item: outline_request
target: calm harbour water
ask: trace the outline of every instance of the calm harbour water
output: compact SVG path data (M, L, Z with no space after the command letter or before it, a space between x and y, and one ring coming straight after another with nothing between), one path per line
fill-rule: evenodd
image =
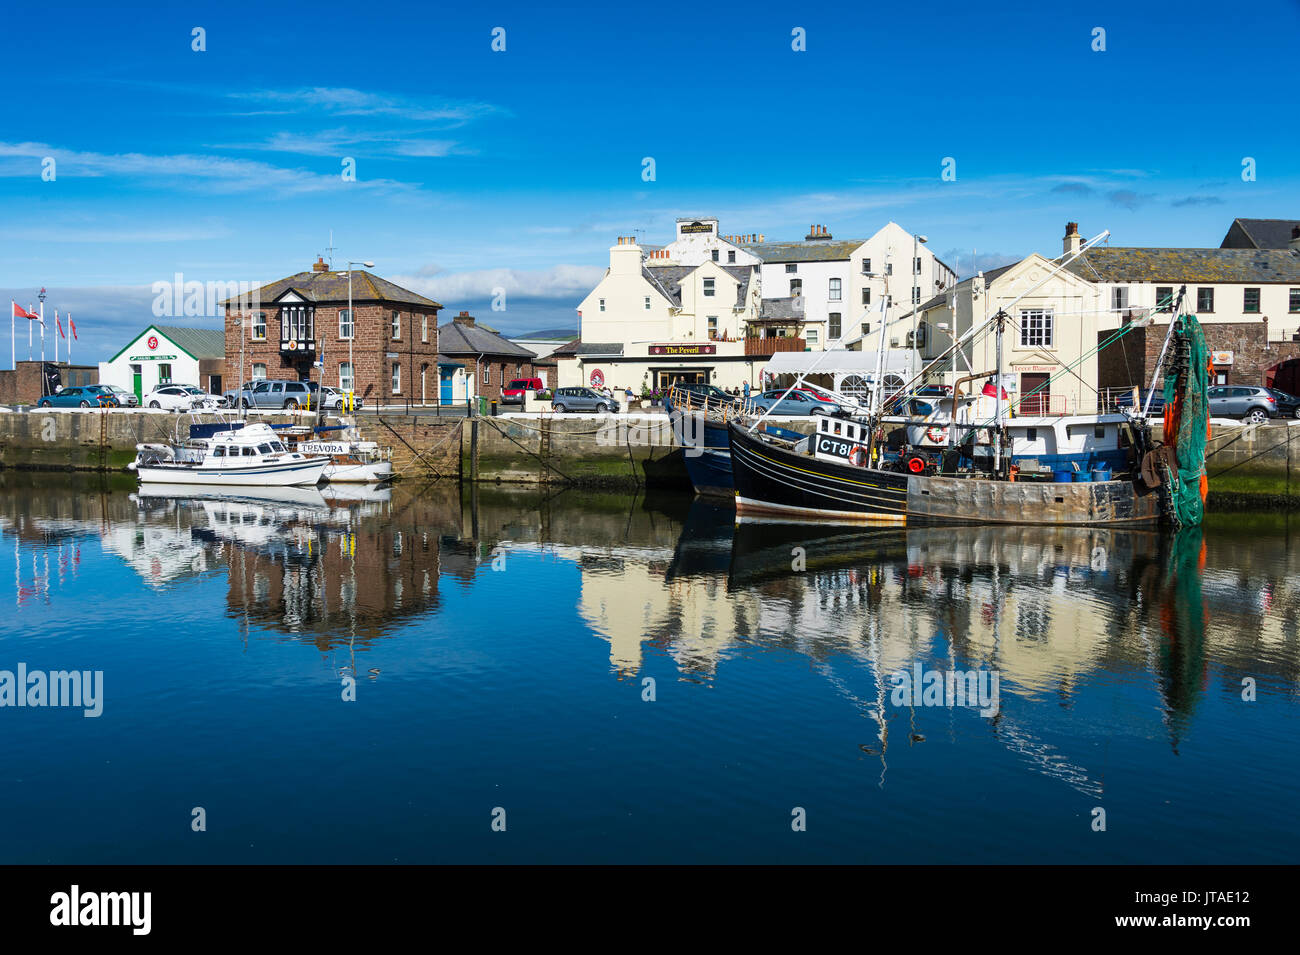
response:
M464 490L446 484L349 501L300 492L278 501L225 501L139 494L130 480L0 472L0 556L12 566L0 670L103 670L103 715L91 720L75 709L0 707L0 862L836 861L841 862L1293 862L1300 846L1293 810L1300 723L1300 520L1283 516L1225 515L1180 536L1147 532L979 528L894 531L735 524L731 510L688 498ZM1000 711L893 703L891 674L922 669L998 672ZM191 831L193 807L206 810L207 831ZM1106 832L1092 831L1094 807L1106 810ZM505 809L506 832L492 831L493 808ZM806 811L806 832L791 829L794 807ZM355 702L343 700L345 678L356 674ZM1243 679L1254 679L1256 700L1242 701Z

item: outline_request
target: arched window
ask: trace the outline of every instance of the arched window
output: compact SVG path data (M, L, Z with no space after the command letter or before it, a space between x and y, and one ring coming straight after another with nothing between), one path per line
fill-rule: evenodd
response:
M838 389L842 394L862 400L866 399L870 391L868 382L865 377L855 374L845 375L841 381Z

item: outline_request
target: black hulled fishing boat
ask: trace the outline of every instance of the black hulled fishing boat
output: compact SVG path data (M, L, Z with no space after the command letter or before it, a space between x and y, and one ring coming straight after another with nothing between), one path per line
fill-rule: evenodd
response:
M1135 416L1128 425L1127 458L1116 472L1102 471L1100 479L1063 480L1049 468L1027 469L1013 462L1001 386L994 385L996 408L990 421L952 426L960 435L942 455L904 454L888 457L879 400L867 415L820 418L815 434L793 438L760 432L759 421L731 420L727 423L737 515L762 514L790 519L893 523L1021 524L1111 526L1199 523L1205 494L1204 455L1208 426L1207 388L1211 369L1202 331L1194 316L1182 315L1171 321L1156 375L1166 366L1164 397L1168 409L1162 442L1154 442L1145 417ZM995 383L1001 380L1002 331L1011 318L1004 307L963 336L963 341L991 329L997 336ZM1109 234L1104 232L1075 255Z

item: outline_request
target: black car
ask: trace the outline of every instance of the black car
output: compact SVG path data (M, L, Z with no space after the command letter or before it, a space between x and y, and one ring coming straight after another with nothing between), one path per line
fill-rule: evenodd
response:
M1276 399L1277 412L1280 417L1295 418L1300 418L1300 398L1274 388L1268 388L1267 391Z
M679 383L672 386L673 390L681 394L689 395L693 406L715 408L735 404L738 399L714 385L701 383Z

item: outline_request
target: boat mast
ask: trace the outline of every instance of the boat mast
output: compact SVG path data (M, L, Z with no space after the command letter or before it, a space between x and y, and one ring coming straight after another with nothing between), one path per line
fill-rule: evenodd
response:
M1005 311L1000 308L995 318L995 369L994 389L995 393L994 440L994 478L1000 476L1001 470L1002 434L1002 352L1004 327L1007 315Z

